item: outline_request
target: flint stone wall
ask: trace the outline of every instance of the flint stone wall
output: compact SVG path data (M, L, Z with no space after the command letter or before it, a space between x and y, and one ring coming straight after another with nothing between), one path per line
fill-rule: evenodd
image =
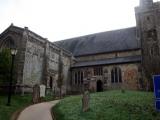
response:
M83 71L84 75L83 81L88 80L89 80L89 90L92 91L96 91L97 89L97 81L100 80L101 80L103 84L103 88L104 90L113 89L122 89L136 90L140 90L141 88L140 80L142 76L141 73L141 71L139 70L141 67L140 63L128 63L128 64L110 65L105 66L101 66L103 69L103 75L99 76L95 76L93 70L94 72L94 67L90 67L76 68L72 69L72 92L79 92L83 91L83 84L79 85L76 85L75 82L74 78L74 73L77 71ZM112 83L111 80L111 72L113 68L114 68L117 67L121 69L122 75L122 83ZM88 73L90 74L86 75L87 71L89 71ZM107 74L106 72L107 70Z

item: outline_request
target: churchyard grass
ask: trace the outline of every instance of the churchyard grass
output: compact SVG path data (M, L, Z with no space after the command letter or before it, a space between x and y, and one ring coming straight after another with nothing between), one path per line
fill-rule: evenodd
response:
M21 95L13 95L11 100L11 104L10 106L6 106L7 100L7 96L0 96L0 120L10 120L11 116L15 111L24 107L30 104L31 104L31 95L19 96Z
M145 92L129 91L125 91L125 93L124 93L120 91L107 91L105 92L95 93L90 95L90 107L89 111L85 112L82 111L82 96L74 96L68 97L64 99L52 109L54 116L55 114L56 120L160 120L160 111L159 113L155 111L154 104L154 97L152 92Z
M17 111L18 110L22 109L27 106L31 104L32 104L32 95L27 94L23 96L17 95L13 95L11 101L11 106L6 106L7 100L7 96L2 95L4 96L1 96L0 94L0 120L10 120L11 117L13 113ZM47 97L42 100L45 101L49 101L53 100L53 97L51 96L45 96Z

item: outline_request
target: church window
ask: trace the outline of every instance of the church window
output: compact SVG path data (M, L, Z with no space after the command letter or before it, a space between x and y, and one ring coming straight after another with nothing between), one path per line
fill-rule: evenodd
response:
M121 84L122 82L122 74L121 69L118 69L119 81Z
M84 72L84 77L86 78L88 76L87 71L86 69Z
M77 71L79 72L75 72L74 77L75 85L79 85L83 84L83 72L81 71Z
M80 76L81 77L80 75L80 71L78 71L78 84L80 84L81 80Z
M151 56L155 56L159 55L159 47L157 45L153 45L150 50L150 52Z
M104 69L104 83L107 84L108 78L108 70L106 69Z
M116 67L112 69L111 72L111 82L114 83L121 83L122 81L122 73L120 68Z
M95 67L94 70L94 75L97 76L101 76L103 74L103 70L102 67Z
M147 20L150 21L150 17L148 16L147 15Z
M75 72L75 84L77 84L77 72Z
M106 73L107 75L108 71L107 68L106 70L105 68L104 73Z
M112 70L111 73L111 82L114 83L115 75L114 74L114 70Z
M83 84L83 72L81 72L81 84Z
M157 37L157 35L156 30L150 30L147 32L147 36L148 38L153 40L156 41Z
M117 68L114 69L115 77L115 83L118 83L118 73Z

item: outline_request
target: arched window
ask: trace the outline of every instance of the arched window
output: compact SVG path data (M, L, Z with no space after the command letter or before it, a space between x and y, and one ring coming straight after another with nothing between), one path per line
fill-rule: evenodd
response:
M75 79L75 84L79 83L77 81L77 75L78 77L77 72L75 72L75 77L74 81Z
M103 75L103 71L102 67L95 67L94 70L94 74L95 76L99 76Z
M150 41L151 40L156 41L157 39L157 34L156 30L149 30L147 33L147 39L148 37Z
M83 84L83 72L81 72L81 84Z
M104 84L107 84L108 80L108 70L106 69L104 69Z
M118 67L116 67L112 69L111 72L111 82L114 83L121 83L122 81L122 76L121 69Z
M115 75L114 74L114 70L111 70L111 82L114 83Z
M81 71L77 71L79 72L75 72L74 75L74 80L76 85L80 85L83 84L83 72Z
M118 83L118 73L117 68L114 69L115 79L115 83Z
M119 81L121 84L122 80L122 73L120 67L118 70L118 75Z
M157 45L153 45L150 50L150 52L151 56L155 56L159 55L159 47Z
M80 75L80 71L78 71L78 84L80 84L81 80L80 76L81 77Z

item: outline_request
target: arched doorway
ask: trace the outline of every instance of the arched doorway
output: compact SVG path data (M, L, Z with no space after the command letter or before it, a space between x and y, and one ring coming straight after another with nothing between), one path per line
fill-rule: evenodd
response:
M103 84L101 80L98 80L97 83L97 92L102 92L103 90Z

